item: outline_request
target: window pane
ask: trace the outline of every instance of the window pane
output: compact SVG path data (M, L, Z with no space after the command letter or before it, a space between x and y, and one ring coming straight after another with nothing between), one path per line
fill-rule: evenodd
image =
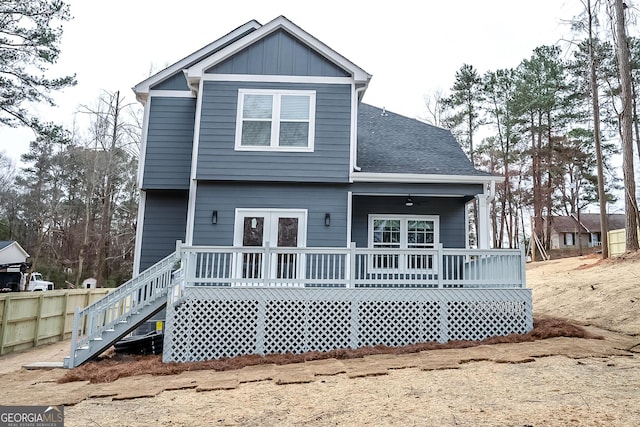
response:
M400 240L400 220L391 220L376 219L374 222L374 231L373 235L374 239L374 245L377 247L398 247Z
M246 121L243 122L241 144L243 146L270 146L271 140L271 122L266 122Z
M282 122L280 126L279 146L302 147L307 147L309 139L309 127L308 123L302 122Z
M281 95L281 119L286 120L309 120L309 110L310 98L309 96L289 95Z
M248 119L254 118L271 119L272 117L272 95L259 95L247 94L244 96L243 111L243 118Z
M434 241L434 222L430 220L409 220L407 223L407 240L409 248L433 247Z

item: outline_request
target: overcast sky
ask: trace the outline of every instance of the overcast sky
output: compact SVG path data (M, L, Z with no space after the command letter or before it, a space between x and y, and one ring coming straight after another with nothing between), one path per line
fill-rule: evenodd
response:
M149 76L150 70L159 71L252 19L265 24L279 15L283 15L374 76L363 101L411 117L426 116L424 96L439 89L446 90L451 87L456 72L464 62L471 64L481 72L517 66L522 59L528 58L536 46L560 43L570 32L566 21L578 13L581 7L579 0L541 0L373 1L325 0L320 2L263 0L249 0L225 2L184 0L178 1L154 0L65 0L70 4L73 20L65 23L59 63L50 69L50 76L73 73L77 74L78 86L54 95L59 108L36 107L43 119L72 126L78 105L95 103L101 90L120 91L130 102L136 102L131 87ZM1 148L17 160L27 149L33 134L29 131L0 129Z

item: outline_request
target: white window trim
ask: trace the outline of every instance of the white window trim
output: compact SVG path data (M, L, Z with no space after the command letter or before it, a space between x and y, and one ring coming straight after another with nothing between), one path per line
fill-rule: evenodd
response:
M374 220L381 219L396 219L401 221L401 237L399 249L423 249L421 248L408 248L408 241L407 237L408 225L408 220L425 220L434 222L434 239L433 248L423 248L426 249L438 249L440 241L439 236L439 215L417 215L373 214L368 214L368 248L374 248L373 235L374 230L373 227Z
M408 251L421 251L419 250L431 251L431 254L425 254L432 258L433 251L438 249L440 244L439 235L439 216L435 215L417 215L383 214L368 214L368 247L374 249L373 235L374 233L374 220L385 219L389 219L400 220L400 238L399 247L395 250ZM434 238L433 247L415 248L409 248L407 235L408 229L408 220L422 220L433 221L434 225ZM377 273L399 273L397 272L410 273L420 271L423 273L437 273L437 268L434 263L434 268L412 268L408 266L408 254L399 255L398 267L377 267L374 259L375 255L368 257L368 267L369 271ZM394 248L379 248L382 253L386 249L396 249Z
M238 100L236 121L235 148L236 151L267 151L290 152L314 152L315 127L316 92L312 90L252 89L238 89ZM258 95L271 95L278 98L278 102L274 101L272 115L271 146L241 146L242 134L244 96L253 94ZM280 147L279 142L280 108L281 104L279 100L282 95L302 95L310 97L309 120L309 134L308 145L305 147L289 147L291 146Z

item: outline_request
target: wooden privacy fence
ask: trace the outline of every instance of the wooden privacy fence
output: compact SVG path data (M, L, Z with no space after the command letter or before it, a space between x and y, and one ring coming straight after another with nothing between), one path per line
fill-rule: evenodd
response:
M113 289L94 289L60 290L41 292L32 292L10 293L0 295L0 355L29 348L43 344L57 342L71 337L75 307L83 308L109 293Z
M624 253L626 248L626 229L620 229L616 230L612 230L608 232L608 238L609 256L618 256ZM638 232L639 240L640 238L640 229L639 227Z

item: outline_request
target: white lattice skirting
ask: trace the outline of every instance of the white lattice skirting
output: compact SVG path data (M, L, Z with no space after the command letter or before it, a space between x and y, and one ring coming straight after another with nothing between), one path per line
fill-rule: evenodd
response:
M201 361L248 354L297 353L379 345L400 346L431 341L446 342L452 340L481 340L489 337L528 332L533 328L531 289L331 289L186 287L183 300L167 309L163 361L168 362Z

